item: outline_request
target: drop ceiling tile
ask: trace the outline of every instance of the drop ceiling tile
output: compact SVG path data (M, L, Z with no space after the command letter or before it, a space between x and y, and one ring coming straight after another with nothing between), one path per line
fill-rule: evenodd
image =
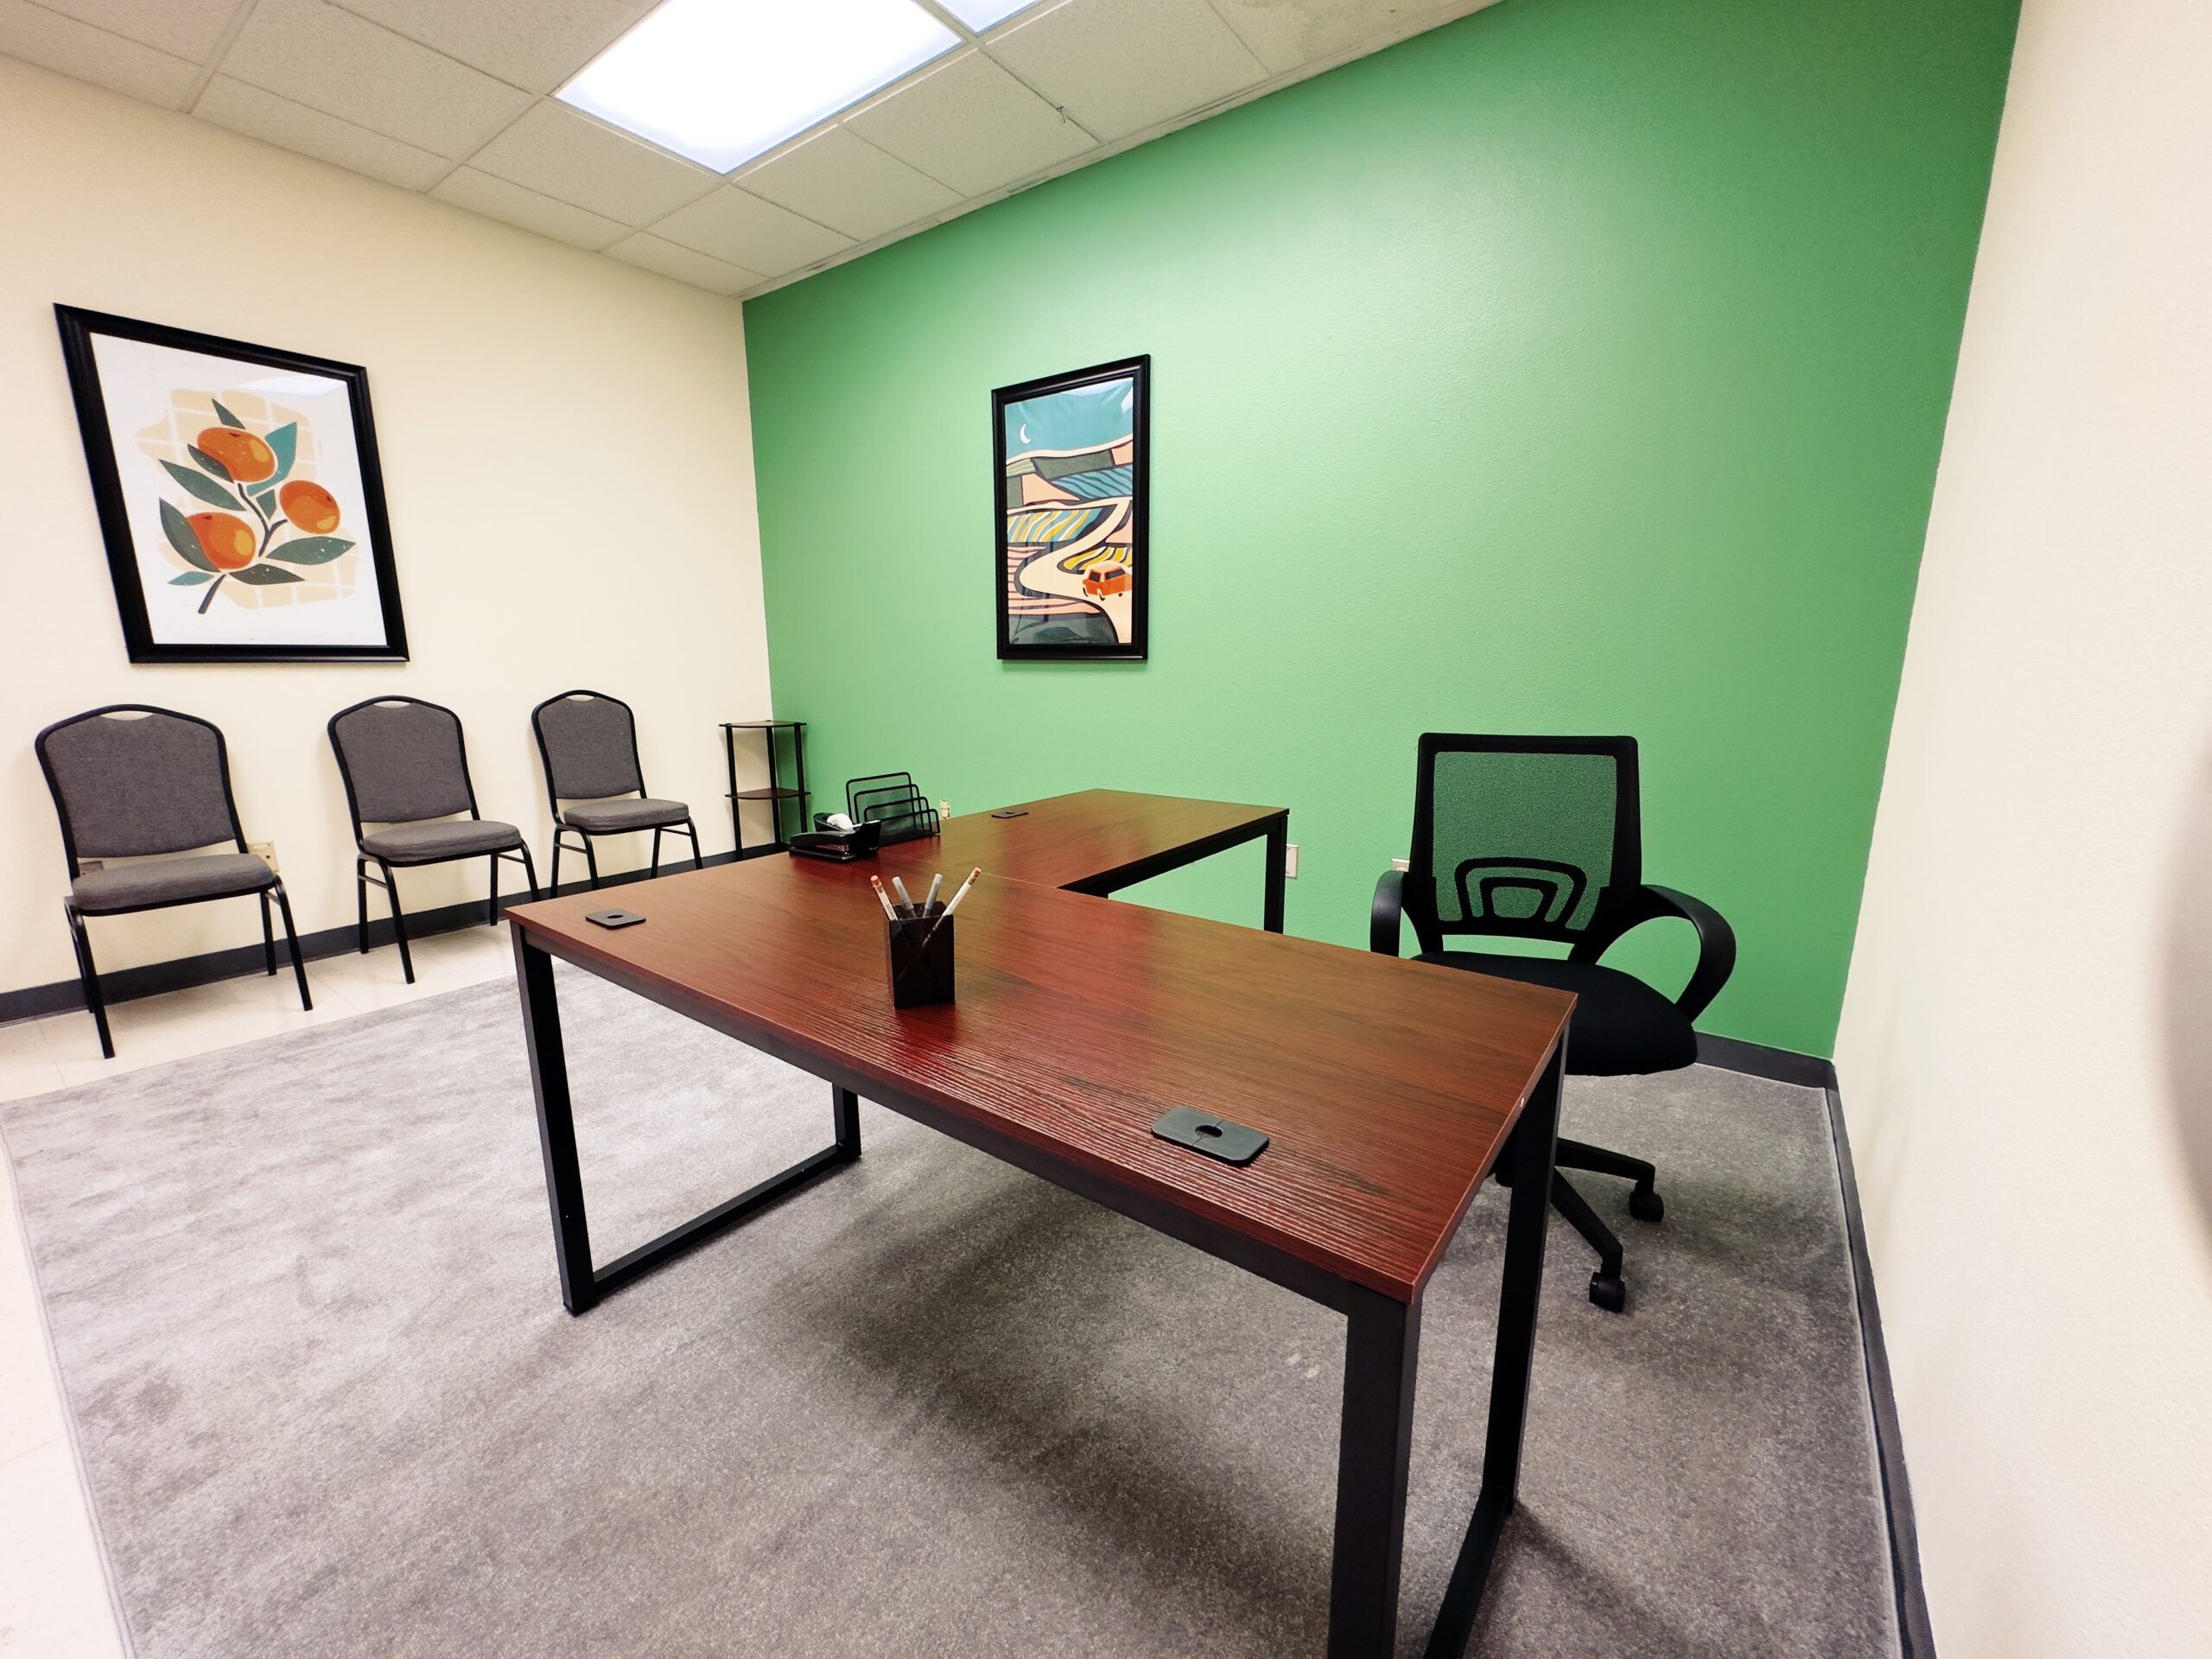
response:
M194 63L22 0L0 0L0 52L59 73L174 108L181 103L200 72Z
M1072 0L993 39L988 52L1108 143L1212 104L1266 78L1267 70L1204 0Z
M551 101L541 101L469 160L473 167L634 227L644 227L718 186L719 175L624 135Z
M1032 92L987 55L970 50L846 120L845 124L870 143L970 198L1068 161L1094 147L1092 137Z
M452 163L443 158L228 77L217 75L192 109L194 114L216 124L411 191L424 191L452 168Z
M453 160L464 159L527 107L529 95L429 48L318 0L260 0L219 67L238 79Z
M679 245L645 232L637 232L605 251L613 257L707 290L727 296L736 294L765 280L760 275Z
M649 226L657 236L761 274L765 278L781 276L853 245L852 239L729 185Z
M604 250L627 232L627 226L466 166L457 168L429 193L434 198L573 245L593 251Z
M962 195L840 127L832 127L777 158L741 175L742 188L857 240L867 240L959 204Z
M501 79L535 92L549 92L570 78L654 3L652 0L335 0L342 7Z
M1284 73L1373 38L1413 32L1424 20L1441 21L1447 13L1462 13L1480 8L1464 0L1212 0L1217 11L1271 72Z
M216 47L225 26L238 9L238 0L38 0L44 8L196 63L203 62Z

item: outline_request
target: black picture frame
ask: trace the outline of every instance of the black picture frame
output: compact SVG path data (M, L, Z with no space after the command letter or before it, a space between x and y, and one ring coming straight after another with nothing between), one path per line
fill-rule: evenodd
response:
M54 310L129 658L133 664L353 661L404 662L409 655L365 369L355 365L58 303ZM144 564L130 519L93 342L103 336L233 359L249 369L308 374L340 381L346 388L354 442L353 455L363 492L358 522L370 543L384 636L381 643L190 644L156 639L146 601ZM217 573L214 586L233 571Z
M1149 403L1150 356L1139 355L995 389L992 394L994 537L998 659L1004 661L1141 661L1147 657L1150 573L1148 519L1150 482ZM1011 487L1005 419L1007 406L1093 385L1123 379L1133 381L1129 506L1126 520L1129 552L1129 638L1109 640L1019 641L1013 636L1008 499Z

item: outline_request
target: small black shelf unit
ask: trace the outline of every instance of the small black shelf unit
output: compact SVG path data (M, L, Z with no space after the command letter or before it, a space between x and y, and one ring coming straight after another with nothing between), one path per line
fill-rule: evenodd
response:
M785 827L786 803L797 803L797 823L802 830L807 825L809 797L804 747L804 721L769 720L721 723L729 786L728 792L734 827L736 859L741 860L788 850L789 843ZM766 788L741 789L738 785L737 746L739 734L759 734L764 744L769 782ZM747 802L769 802L775 830L773 841L748 848L745 841L741 804ZM796 775L796 788L784 785L780 756L785 747L790 751Z

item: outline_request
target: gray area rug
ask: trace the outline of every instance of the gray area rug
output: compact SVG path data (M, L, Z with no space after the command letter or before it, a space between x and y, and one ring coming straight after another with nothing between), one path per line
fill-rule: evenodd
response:
M563 1656L1304 1656L1323 1651L1342 1338L1338 1316L870 1105L863 1160L573 1320L560 1309L515 993L496 983L0 1109L67 1398L131 1637L141 1659L259 1655ZM1834 1160L1819 1093L1701 1069L1656 1080L1570 1081L1567 1132L1656 1159L1669 1213L1656 1229L1626 1219L1620 1183L1586 1179L1630 1246L1627 1315L1589 1306L1586 1248L1554 1218L1520 1516L1507 1534L1474 1651L1513 1656L1896 1655L1883 1520ZM604 1261L830 1141L829 1086L565 969L561 983L594 1245ZM1428 1293L1421 1351L1401 1653L1419 1652L1478 1486L1504 1194L1486 1189Z

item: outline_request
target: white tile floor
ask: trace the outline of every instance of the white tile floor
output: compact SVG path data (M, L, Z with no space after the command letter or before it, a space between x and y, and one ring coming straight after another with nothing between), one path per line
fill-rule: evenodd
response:
M10 1659L119 1659L125 1653L67 1428L21 1231L12 1173L0 1160L0 1654ZM257 976L119 1004L110 1011L118 1058L103 1060L90 1016L76 1012L0 1027L0 1100L17 1099L343 1018L512 974L513 959L505 928L483 927L433 937L414 945L416 984L404 984L395 950L331 957L308 965L313 1012L301 1011L289 971L274 980Z

